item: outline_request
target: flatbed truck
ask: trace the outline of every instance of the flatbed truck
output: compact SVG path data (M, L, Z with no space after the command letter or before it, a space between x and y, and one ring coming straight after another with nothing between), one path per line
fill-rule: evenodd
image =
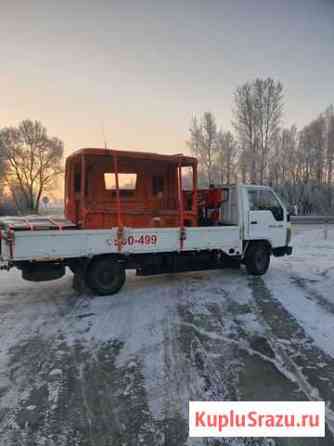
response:
M22 271L23 278L32 281L54 280L64 276L66 266L74 273L75 282L87 286L99 295L115 294L124 285L127 269L135 269L138 275L146 275L210 269L217 269L244 264L249 274L262 275L268 270L271 255L280 256L292 254L289 215L281 199L270 187L244 184L226 185L199 190L197 186L197 159L181 155L162 155L146 153L100 149L81 149L69 157L66 163L65 186L65 218L36 216L0 218L0 253L1 269L7 270L14 267ZM183 187L186 180L191 186ZM185 177L184 168L188 169Z

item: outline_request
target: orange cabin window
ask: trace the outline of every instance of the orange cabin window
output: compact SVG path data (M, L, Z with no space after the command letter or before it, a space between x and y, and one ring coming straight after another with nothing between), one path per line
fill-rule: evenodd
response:
M118 176L119 189L122 190L135 190L136 188L137 178L137 174L135 173L119 173ZM104 173L104 179L105 189L108 190L115 190L116 188L116 177L114 173Z
M137 173L118 173L119 192L122 197L131 197L133 196L137 186ZM106 172L104 175L104 186L106 191L112 191L113 197L116 193L116 178L115 173L110 173Z

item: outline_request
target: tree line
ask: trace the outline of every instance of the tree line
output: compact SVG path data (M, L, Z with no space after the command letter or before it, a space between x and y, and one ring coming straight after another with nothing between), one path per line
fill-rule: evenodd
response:
M284 99L284 92L282 83L269 78L248 82L237 88L234 94L233 119L233 132L218 128L215 114L208 112L193 117L189 131L188 145L191 151L199 159L200 177L200 184L205 185L212 183L221 185L236 182L270 185L279 192L288 204L297 205L300 213L324 213L333 211L334 199L333 171L334 167L334 109L333 104L299 131L295 125L285 129L282 123Z
M236 88L234 95L232 130L226 131L218 125L215 115L208 111L199 116L193 116L187 143L191 151L199 159L199 185L206 188L209 184L223 185L238 182L270 185L279 192L288 204L297 205L300 213L326 213L334 211L334 106L330 106L299 131L294 125L286 129L282 124L284 99L284 90L281 82L269 78L252 80ZM17 127L0 128L0 210L1 214L17 212L21 213L38 212L42 197L57 187L57 179L62 177L64 144L59 138L49 136L47 130L40 121L23 120Z

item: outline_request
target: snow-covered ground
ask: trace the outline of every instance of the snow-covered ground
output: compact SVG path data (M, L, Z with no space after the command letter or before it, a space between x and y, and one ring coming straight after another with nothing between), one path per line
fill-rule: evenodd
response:
M58 281L36 284L22 281L18 272L0 273L0 445L70 446L75 445L155 445L181 446L186 445L333 445L334 419L334 283L334 227L325 232L323 226L294 227L294 256L274 259L269 272L262 278L249 277L243 269L201 272L140 278L129 272L126 285L118 295L107 297L77 296L71 287L71 274ZM234 439L209 441L188 439L187 409L189 399L196 400L291 400L324 399L327 405L327 434L325 439L310 439L250 440Z

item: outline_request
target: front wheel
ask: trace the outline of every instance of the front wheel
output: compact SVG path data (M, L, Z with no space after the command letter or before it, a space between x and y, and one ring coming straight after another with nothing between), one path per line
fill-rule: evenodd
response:
M270 249L263 243L258 242L252 245L247 249L246 257L244 262L248 273L254 275L259 276L265 274L269 267L270 263Z
M122 287L125 281L125 271L123 265L113 257L108 255L93 259L87 270L87 285L99 295L109 295L117 293Z

